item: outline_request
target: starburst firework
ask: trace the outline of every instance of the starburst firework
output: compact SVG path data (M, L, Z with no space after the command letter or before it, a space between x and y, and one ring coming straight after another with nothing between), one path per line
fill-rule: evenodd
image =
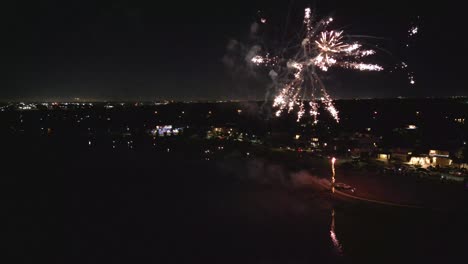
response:
M333 100L326 90L319 76L320 73L328 71L331 67L337 67L362 71L380 71L384 69L380 66L375 64L369 64L361 62L362 58L375 54L375 51L363 49L361 44L357 42L349 42L344 36L343 31L328 30L328 25L334 20L331 18L325 19L313 24L312 19L312 13L310 8L306 8L304 18L305 31L303 37L296 53L288 58L267 55L263 56L258 55L252 58L251 62L258 65L273 66L278 71L277 75L282 77L277 80L280 86L279 91L273 102L273 107L277 108L276 115L279 116L285 111L290 112L297 109L297 118L298 122L306 112L304 101L309 100L309 113L316 124L320 105L324 107L337 122L339 122L338 110L334 106Z

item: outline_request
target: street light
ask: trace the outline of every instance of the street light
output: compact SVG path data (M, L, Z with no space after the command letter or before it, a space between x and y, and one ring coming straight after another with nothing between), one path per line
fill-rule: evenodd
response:
M332 168L332 176L331 187L332 193L335 193L335 165L336 159L334 156L331 160Z

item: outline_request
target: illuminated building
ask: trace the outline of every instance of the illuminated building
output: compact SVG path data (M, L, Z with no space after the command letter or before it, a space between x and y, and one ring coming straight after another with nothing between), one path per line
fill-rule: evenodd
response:
M180 134L183 132L183 128L173 128L173 126L171 125L166 125L162 126L156 126L156 128L151 130L150 133L151 135L156 136L162 137L167 136L175 136Z
M207 132L207 139L211 139L215 138L220 139L237 139L242 138L242 133L239 132L238 129L229 127L213 127L212 129Z
M455 118L454 120L456 123L465 124L465 118Z
M417 166L420 166L424 168L431 166L436 167L447 167L451 166L453 161L449 157L449 152L447 151L435 150L430 150L428 154L428 155L423 154L423 155L412 155L409 161L409 164Z
M391 159L394 160L405 162L407 162L409 161L411 156L413 153L413 149L405 148L393 148L395 149L391 149Z
M379 160L386 161L390 160L391 156L389 153L380 153L377 155L377 159Z
M431 164L431 159L428 157L424 155L419 155L421 156L412 156L410 159L409 164L416 166L420 166L424 168L427 167L429 167Z
M449 153L448 151L436 150L430 150L429 153L430 158L431 156L432 161L432 165L434 166L447 167L451 165L453 161L449 157Z

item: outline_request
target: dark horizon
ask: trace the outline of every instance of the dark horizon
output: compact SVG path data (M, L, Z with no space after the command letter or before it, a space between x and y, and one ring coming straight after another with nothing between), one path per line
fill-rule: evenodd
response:
M183 103L213 103L236 102L265 102L265 100L259 99L189 99L185 100L169 99L137 99L129 98L118 100L120 99L110 99L88 98L73 98L69 99L32 99L22 100L18 99L8 100L0 100L0 103L147 103L156 102ZM411 97L373 97L337 98L333 101L371 100L435 100L458 99L468 99L468 95L451 95L447 96L435 96L419 97L415 96ZM273 100L266 100L266 102L273 102ZM309 101L308 99L303 101Z

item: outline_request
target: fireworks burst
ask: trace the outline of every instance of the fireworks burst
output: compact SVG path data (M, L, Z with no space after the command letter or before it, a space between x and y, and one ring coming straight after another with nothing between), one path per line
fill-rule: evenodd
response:
M306 7L303 23L305 27L305 31L302 36L301 42L295 55L288 58L283 58L279 56L271 57L268 53L264 56L257 55L251 59L251 62L258 65L263 65L273 67L280 73L276 74L281 77L278 82L281 87L273 102L273 107L277 108L276 115L279 116L285 111L290 112L297 109L297 119L298 121L305 115L306 111L304 101L309 100L309 113L316 124L319 112L319 108L322 104L324 108L339 123L338 111L334 105L333 100L326 90L319 76L320 73L328 71L331 67L337 67L362 71L380 71L384 69L380 66L375 64L369 64L361 62L362 58L375 54L374 50L364 50L359 42L349 42L344 36L343 31L328 30L328 26L333 21L333 17L313 23L311 9Z
M414 26L410 28L408 32L409 33L409 37L415 36L418 32L418 27L416 26Z

